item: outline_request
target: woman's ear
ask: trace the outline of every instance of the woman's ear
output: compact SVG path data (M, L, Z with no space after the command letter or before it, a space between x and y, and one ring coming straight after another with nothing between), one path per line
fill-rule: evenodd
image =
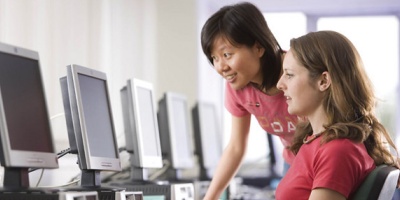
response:
M330 87L331 83L331 78L329 72L326 71L321 74L320 79L318 83L319 84L318 86L320 90L320 91L324 91L328 89Z
M254 45L254 47L256 50L259 57L262 57L265 51L265 48L261 46L257 41Z

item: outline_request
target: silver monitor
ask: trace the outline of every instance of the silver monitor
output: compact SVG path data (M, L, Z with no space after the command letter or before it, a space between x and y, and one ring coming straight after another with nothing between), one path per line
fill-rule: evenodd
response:
M209 179L211 175L210 173L215 169L222 154L222 143L220 137L220 125L217 116L216 108L214 104L206 102L199 101L192 109L192 114L196 152L199 158L200 167L201 169L200 173L201 179Z
M172 92L166 92L163 97L159 102L158 117L162 151L166 158L170 160L171 164L174 169L186 169L194 167L193 153L192 142L192 127L190 122L190 118L189 111L187 103L187 97L183 94Z
M156 115L156 110L153 89L153 85L149 82L137 79L131 79L127 81L127 85L121 89L121 98L126 99L122 100L124 117L127 151L132 152L131 159L131 165L140 168L160 168L163 166L162 159L158 123Z
M27 171L28 168L58 168L57 156L54 149L52 135L44 89L41 73L38 53L34 51L6 44L0 43L0 141L0 159L1 165L5 167L4 186L9 186L9 178L13 179L8 172L15 170L22 170ZM22 179L28 180L27 173L24 175L20 174Z
M84 170L98 170L121 171L121 166L113 119L106 74L96 70L77 65L68 65L66 78L60 78L62 88L65 113L67 124L70 147L76 147L78 155L80 168Z

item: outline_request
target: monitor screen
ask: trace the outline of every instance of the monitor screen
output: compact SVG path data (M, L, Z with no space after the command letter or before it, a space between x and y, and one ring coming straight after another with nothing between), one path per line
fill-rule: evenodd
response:
M102 72L78 65L69 65L67 68L67 77L60 79L63 95L64 107L66 115L68 133L71 146L76 146L78 152L79 162L81 169L96 170L103 170L120 171L121 167L115 133L110 100L108 91L106 74Z
M0 150L1 164L6 167L58 168L57 156L54 151L52 135L48 112L46 104L45 93L41 75L38 52L6 44L0 43L0 128L1 148Z
M144 168L162 168L162 159L158 125L152 84L143 80L135 79L127 80L127 85L121 91L121 98L128 98L122 101L123 105L123 109L128 110L128 112L125 111L124 118L127 147L133 148L131 150L127 149L129 151L133 152L132 154L131 161L133 166Z
M162 151L166 158L170 160L173 168L177 169L186 168L190 168L194 166L194 163L192 155L192 145L191 128L186 96L182 94L170 92L166 92L163 97L159 102L159 108L158 115L160 135L161 141Z
M80 81L81 97L84 117L88 139L89 148L90 154L95 157L99 157L118 158L118 154L115 150L113 126L109 106L106 82L103 80L93 77L78 73L79 83Z
M218 121L215 105L210 103L204 102L198 102L192 110L192 114L194 130L195 141L196 151L199 157L201 167L208 169L212 169L215 168L222 154L222 143L220 137L220 127Z

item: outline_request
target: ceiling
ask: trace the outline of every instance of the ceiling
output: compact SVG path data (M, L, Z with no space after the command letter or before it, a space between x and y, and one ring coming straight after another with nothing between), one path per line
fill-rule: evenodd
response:
M247 0L256 5L264 12L302 12L308 15L322 16L353 15L400 15L400 0ZM207 1L205 6L214 11L225 5L241 2L237 0L205 0Z

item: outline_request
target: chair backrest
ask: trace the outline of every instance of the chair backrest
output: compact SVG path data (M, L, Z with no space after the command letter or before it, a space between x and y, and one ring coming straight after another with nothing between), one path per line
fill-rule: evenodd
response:
M352 196L351 200L389 200L393 197L397 184L399 176L399 169L391 166L383 165L379 165L369 174L361 185L357 190Z

